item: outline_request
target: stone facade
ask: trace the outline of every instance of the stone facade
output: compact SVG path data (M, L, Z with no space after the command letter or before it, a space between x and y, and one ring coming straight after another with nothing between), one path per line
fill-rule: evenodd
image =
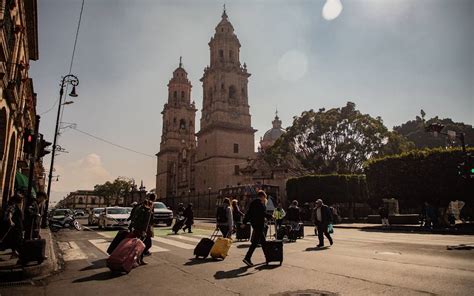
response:
M195 135L194 123L196 108L190 101L191 84L187 79L187 73L182 67L181 61L179 68L175 70L168 86L169 91L168 100L163 109L163 128L157 167L156 186L156 192L159 199L189 195L209 194L225 187L239 184L244 181L244 177L239 170L247 164L248 160L255 157L254 136L256 130L252 128L247 84L250 75L245 64L241 65L239 56L241 45L224 10L221 20L215 29L215 33L209 42L210 52L210 65L205 68L203 76L200 80L203 84L203 104L200 122L200 131Z
M5 210L9 197L13 194L16 171L28 171L28 159L22 151L23 145L23 137L25 129L34 130L36 123L36 94L34 93L33 82L28 76L29 62L38 58L37 9L36 0L0 0L0 188L2 209ZM38 162L35 170L36 174L35 179L37 189L44 190L44 184L42 164Z

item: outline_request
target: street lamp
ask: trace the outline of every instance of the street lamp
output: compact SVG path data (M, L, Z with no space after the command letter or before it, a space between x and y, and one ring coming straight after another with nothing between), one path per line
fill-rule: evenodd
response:
M75 88L79 83L79 79L75 75L69 74L62 78L60 86L59 99L57 117L55 128L54 138L53 143L51 157L51 161L48 179L47 196L48 200L45 204L45 208L43 214L42 227L47 227L47 214L50 195L51 189L51 184L53 176L54 164L55 154L57 146L57 137L58 133L60 116L61 112L61 106L66 105L71 103L67 101L63 104L62 100L64 92L64 87L68 85L68 84L73 86L72 90L69 95L71 97L77 97L76 88Z
M208 209L210 212L211 208L211 189L213 188L209 187L208 188Z

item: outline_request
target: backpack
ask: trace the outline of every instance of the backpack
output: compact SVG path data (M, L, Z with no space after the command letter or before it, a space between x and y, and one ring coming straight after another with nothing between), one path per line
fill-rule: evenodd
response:
M227 221L227 216L226 209L222 206L221 206L217 208L216 219L218 223L226 223Z
M150 212L144 205L139 205L134 212L132 219L133 227L137 230L141 231L145 231L150 222L151 213Z

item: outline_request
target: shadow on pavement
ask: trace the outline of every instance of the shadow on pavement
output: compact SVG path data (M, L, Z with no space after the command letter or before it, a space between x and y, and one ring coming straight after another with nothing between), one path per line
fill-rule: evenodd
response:
M236 245L238 246L236 247L240 249L249 248L251 244L249 243L245 244Z
M268 264L262 264L264 265L257 266L255 269L260 271L265 270L270 270L275 269L281 267L280 265L276 264L272 264L266 265Z
M215 262L217 261L211 258L200 259L198 258L190 258L192 259L188 259L190 260L183 265L187 266L191 266L195 265L208 263Z
M102 281L111 279L122 276L122 274L118 273L113 273L110 271L103 271L105 272L98 273L85 277L77 279L76 279L71 283L79 283L91 281Z
M321 247L310 247L305 249L305 251L321 251L329 249L329 247L328 246L325 246Z
M254 273L248 271L251 267L244 266L239 268L227 271L217 271L214 276L214 278L218 280L222 279L237 278L251 275ZM255 270L258 270L258 267L256 267Z
M408 226L401 226L393 225L386 228L379 226L366 226L358 229L361 231L366 232L376 232L399 233L405 233L428 234L455 235L470 235L474 234L474 228L473 223L469 223L464 225L462 224L455 227L442 227L433 229L422 227L416 225Z
M447 246L447 250L473 250L474 248L474 244L467 245L465 244L461 244L457 245Z
M91 263L92 265L85 267L79 270L82 271L98 269L106 267L106 259L99 259L101 260L97 260Z

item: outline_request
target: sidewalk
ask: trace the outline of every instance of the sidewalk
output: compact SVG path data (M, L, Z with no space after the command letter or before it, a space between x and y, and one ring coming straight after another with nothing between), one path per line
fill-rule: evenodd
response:
M53 238L49 229L41 229L41 237L46 240L46 246L45 255L47 258L40 264L31 263L34 265L20 266L22 265L17 265L18 258L11 258L11 250L0 251L0 286L8 285L13 282L23 282L27 283L36 280L40 280L58 271L59 269L58 259L55 252Z

